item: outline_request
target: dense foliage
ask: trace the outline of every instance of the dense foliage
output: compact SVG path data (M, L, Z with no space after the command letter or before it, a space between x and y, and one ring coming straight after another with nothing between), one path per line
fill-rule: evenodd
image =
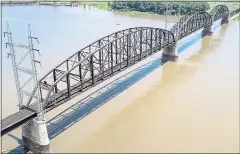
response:
M166 10L166 6L168 6L168 10L169 14L174 15L178 14L179 8L180 5L180 14L182 15L192 11L205 11L209 9L209 6L207 2L183 2L185 3L177 2L157 2L139 1L127 1L123 2L119 1L115 1L111 3L109 3L109 5L113 10L132 11L149 12L161 14L164 14Z

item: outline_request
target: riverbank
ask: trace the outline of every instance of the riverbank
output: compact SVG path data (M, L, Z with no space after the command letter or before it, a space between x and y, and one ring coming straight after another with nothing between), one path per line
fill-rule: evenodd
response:
M235 21L240 21L240 13L239 15L233 18L232 20Z
M144 15L157 16L162 15L157 13L151 12L143 12L130 10L124 9L126 10L120 10L112 9L109 3L111 2L85 2L87 1L83 2L79 1L77 2L39 2L39 5L43 5L58 6L87 6L99 9L99 10L110 11L126 14L133 15ZM173 14L172 16L174 16Z
M131 14L133 15L134 14L140 14L138 15L142 14L147 15L145 14L152 15L158 15L158 14L151 12L145 12L135 11L124 9L126 10L118 10L112 9L109 3L111 2L78 2L79 5L84 6L88 6L96 8L101 10L110 11L119 12Z
M128 8L117 9L112 6L110 1L104 1L106 2L100 1L3 1L0 3L4 6L8 6L27 5L40 5L59 6L71 6L75 7L80 6L88 6L96 8L102 10L108 11L119 12L128 14L133 15L152 15L150 16L164 15L164 13L160 13L160 12L157 13L153 11L143 11L135 10L132 8L126 7ZM207 11L212 9L215 5L218 5L218 3L214 2L207 2L209 8ZM230 10L234 9L235 7L236 6L233 2L230 6ZM172 14L171 16L178 16L173 14ZM180 17L182 16L181 14ZM233 5L234 7L232 7Z
M40 3L37 1L1 1L1 5L4 6L26 6L33 5L37 5Z
M123 9L114 9L112 5L111 7L111 2L97 2L99 1L93 2L82 2L80 1L76 4L80 5L93 7L101 10L117 12L126 13L132 15L153 15L157 16L155 15L164 15L164 13L159 13L148 11L137 11L131 8ZM230 10L234 10L239 7L239 3L237 2L233 2L233 0L229 6L228 3L224 2L221 3L221 4L225 5L224 4L228 5L228 6ZM212 2L207 2L207 3L209 7L206 11L208 12L208 11L212 10L214 6L219 5L220 3ZM178 16L173 14L169 16ZM184 15L180 15L180 17L182 16Z
M120 13L118 12L125 14L125 13L131 15L144 15L157 16L162 15L157 13L151 12L144 12L131 10L125 9L120 10L112 9L111 5L110 7L110 2L78 2L78 5L83 6L88 6L96 8L101 10L110 11L116 12ZM172 16L174 16L173 14Z
M56 6L76 6L76 4L74 3L65 1L63 2L59 1L61 2L54 1L56 2L50 2L46 1L48 2L41 1L40 3L39 1L39 5L43 5Z

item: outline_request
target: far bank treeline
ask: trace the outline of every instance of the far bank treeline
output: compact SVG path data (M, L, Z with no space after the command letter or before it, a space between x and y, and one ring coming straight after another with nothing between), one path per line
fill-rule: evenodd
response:
M178 14L178 9L180 5L180 14L183 15L187 13L187 12L196 11L205 11L209 9L209 4L206 2L183 2L185 3L177 2L156 2L138 1L127 1L123 2L119 1L112 1L114 2L109 2L108 4L113 10L126 11L136 11L154 13L161 14L165 14L166 8L167 6L169 15L174 15Z

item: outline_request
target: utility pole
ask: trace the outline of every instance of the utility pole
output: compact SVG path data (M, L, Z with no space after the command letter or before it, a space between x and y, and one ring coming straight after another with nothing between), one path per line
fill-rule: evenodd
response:
M15 82L17 91L18 101L18 103L19 101L18 106L20 110L22 105L23 99L23 94L21 92L21 88L20 84L18 68L17 65L18 67L16 60L16 53L13 42L12 41L12 35L11 30L9 26L8 22L6 22L7 26L7 32L4 32L4 36L5 38L7 34L8 42L7 44L6 42L6 49L8 45L10 50L10 53L7 54L8 59L11 56L12 65L14 74ZM17 46L23 47L25 46L21 46L19 45ZM15 45L17 45L16 43Z
M166 6L165 17L165 29L167 30L168 16L168 2Z
M20 110L25 107L26 107L26 102L24 98L25 96L30 97L32 92L29 86L33 87L37 86L38 81L37 76L37 71L35 63L41 63L35 59L35 51L37 51L40 56L39 50L33 48L33 39L34 39L39 43L37 38L36 37L32 37L31 34L30 23L28 26L28 39L29 45L25 45L17 43L14 43L12 39L12 33L9 25L7 21L6 23L7 27L7 32L4 32L4 37L8 36L7 37L8 42L6 44L6 48L9 47L10 51L11 52L7 54L9 59L10 56L11 58L15 81L18 99L19 104L18 102L19 110ZM36 93L36 94L32 96L37 99L37 101L41 101L40 98L39 87ZM27 52L19 51L15 50L15 47L24 49L28 50ZM30 68L26 66L27 63L29 58L30 60L31 64ZM20 78L24 80L24 81L20 80ZM28 77L28 79L25 78ZM40 102L38 103L41 104Z
M12 35L9 24L7 22L7 32L4 33L4 38L7 33L8 43L6 43L6 47L8 46L10 50L10 54L9 52L7 56L11 56L12 63L17 91L19 103L19 110L25 108L30 109L29 104L30 106L31 98L35 98L35 102L38 108L33 108L37 110L37 118L30 119L28 122L22 125L22 136L24 148L25 150L29 150L33 153L50 153L50 141L48 136L47 127L44 117L44 112L41 100L39 84L37 77L36 63L41 63L35 59L35 51L37 51L40 56L39 50L35 49L33 45L33 40L36 40L38 44L38 39L32 36L30 25L29 23L28 28L28 45L24 45L13 43L12 39ZM16 52L15 47L26 49L27 51ZM21 82L20 78L24 79L28 78L25 82ZM23 100L24 96L27 96L28 100ZM16 59L20 57L20 60ZM27 86L32 86L30 87L26 87ZM26 66L22 65L25 64ZM30 58L30 64L29 60Z
M44 116L43 110L44 110L42 105L41 98L40 89L38 81L37 74L36 63L40 64L41 67L41 62L35 59L35 55L34 51L37 51L40 57L40 53L39 50L35 49L34 48L33 43L33 39L35 39L39 45L38 39L37 37L33 37L32 34L30 24L28 24L28 36L29 48L31 59L31 63L33 72L34 72L36 73L32 74L33 82L33 86L36 87L35 98L36 96L36 101L37 101L39 105L38 112L39 112L38 116L38 120L43 120Z
M179 31L179 25L180 27L179 23L181 22L178 22L178 27L177 32L177 38L176 43L178 43ZM178 21L180 20L180 9L181 5L179 3L178 12Z

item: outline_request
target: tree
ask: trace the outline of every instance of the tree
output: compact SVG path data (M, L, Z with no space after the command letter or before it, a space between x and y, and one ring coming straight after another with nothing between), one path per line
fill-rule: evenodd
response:
M209 9L209 6L207 2L186 2L182 3L176 2L158 2L138 1L131 1L123 2L119 1L115 1L110 4L110 5L112 9L117 10L130 10L144 12L151 12L160 14L164 14L166 10L167 4L168 6L168 10L171 10L171 15L174 15L178 13L179 6L180 8L181 6L180 13L182 15L183 15L189 12L196 11L205 11Z

